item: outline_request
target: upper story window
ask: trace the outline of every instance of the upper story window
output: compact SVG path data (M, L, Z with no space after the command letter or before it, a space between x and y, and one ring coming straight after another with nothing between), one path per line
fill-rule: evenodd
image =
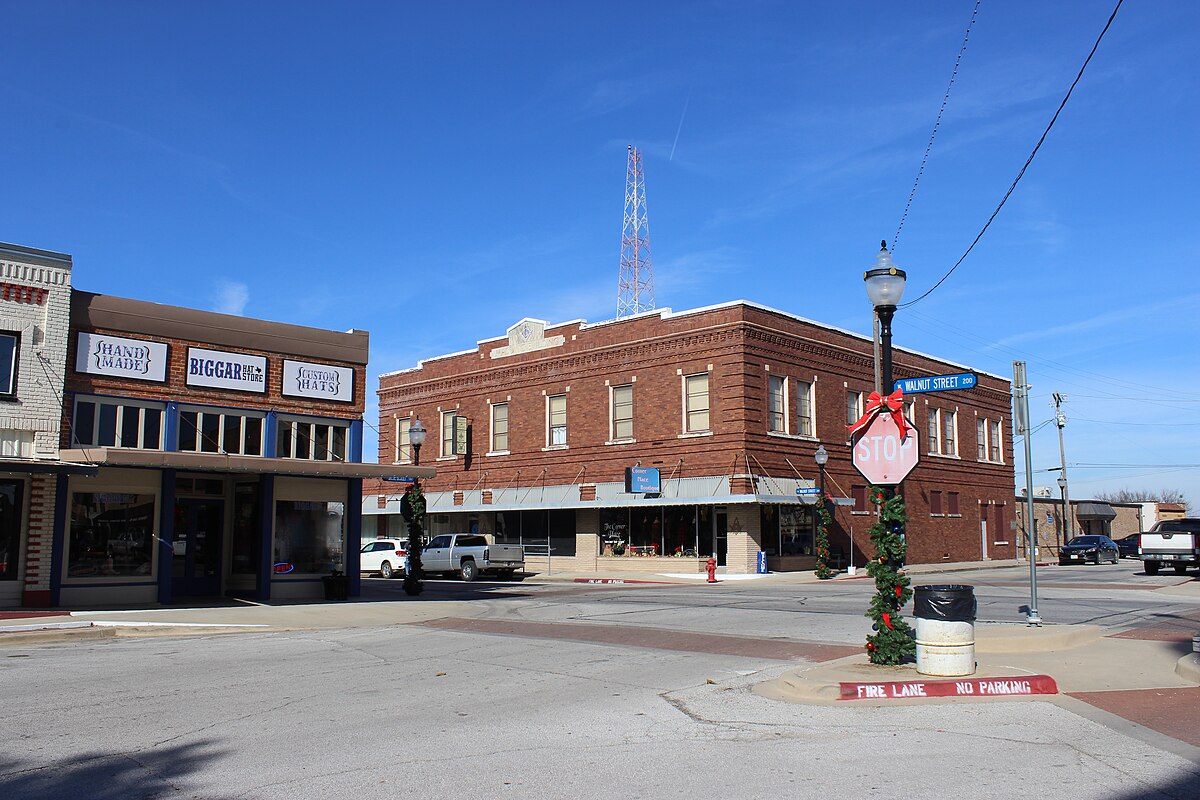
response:
M396 417L396 442L395 463L409 463L412 459L410 434L412 419L408 417Z
M509 408L508 403L496 403L491 406L491 452L498 453L508 452L509 448L508 434L509 430Z
M547 446L565 446L567 442L567 394L548 396L547 401Z
M1000 421L983 418L977 418L978 460L998 463L1002 463L1002 430Z
M797 401L797 435L808 437L815 437L815 427L813 413L814 404L813 399L813 383L797 380L795 384L795 390Z
M163 449L163 420L166 404L138 400L89 396L78 396L75 400L71 431L72 446L90 446L153 449Z
M292 418L280 417L277 423L276 446L276 457L324 461L348 461L349 423L346 421L316 420L305 418Z
M181 407L179 414L178 450L186 452L221 453L231 455L261 456L263 452L264 432L264 414L229 409L194 407Z
M0 332L0 398L10 398L16 396L20 340L19 334L11 332Z
M710 422L709 376L708 372L684 377L685 425L685 433L711 431Z
M858 391L848 390L846 400L846 415L847 425L852 425L860 419L863 413L863 393Z
M455 411L441 412L441 444L440 457L445 458L451 458L455 456L455 429L454 420L457 415Z
M632 384L611 387L611 413L612 425L610 433L610 439L616 441L633 439L633 388Z
M771 375L769 379L768 394L768 428L769 432L786 433L786 422L787 382L785 377Z
M947 409L929 408L928 431L929 435L928 452L934 454L949 455L953 456L958 454L957 443L957 412Z

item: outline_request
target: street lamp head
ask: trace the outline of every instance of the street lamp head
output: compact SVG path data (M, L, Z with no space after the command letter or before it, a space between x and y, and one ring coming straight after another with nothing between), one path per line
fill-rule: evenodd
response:
M829 457L827 452L823 445L819 445L814 456L815 461L818 466L822 467L826 465Z
M426 429L418 418L415 418L411 424L409 430L409 440L412 445L418 448L422 446L426 437Z
M877 256L875 269L865 271L864 276L869 300L875 308L898 306L905 287L906 273L892 262L890 254L884 245Z
M1060 490L1064 490L1067 484L1067 480L1064 476L1057 477L1057 483L1060 489Z

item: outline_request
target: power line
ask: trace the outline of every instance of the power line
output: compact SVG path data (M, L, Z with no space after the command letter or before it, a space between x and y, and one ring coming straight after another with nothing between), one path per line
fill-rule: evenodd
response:
M892 252L894 253L920 181L927 163L936 135L939 129L962 58L968 43L970 33L976 19L982 0L977 0L959 52L954 64L949 83L947 87L916 177L892 242Z
M963 262L988 229L1015 189L1039 150L1069 99L1123 3L1123 0L1118 1L1112 13L1055 113L1024 164L998 205L973 241L956 263L926 292L912 301L902 304L898 308L907 308L919 302L939 287Z

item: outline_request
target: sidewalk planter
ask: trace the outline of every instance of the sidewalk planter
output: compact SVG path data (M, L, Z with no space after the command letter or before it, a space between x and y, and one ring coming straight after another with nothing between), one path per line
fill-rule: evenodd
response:
M336 571L330 575L322 577L325 600L330 601L348 601L349 578L340 572Z
M974 674L976 666L974 628L977 605L972 586L956 585L927 585L914 587L914 617L916 621L916 654L917 670L920 674L945 677L958 677Z

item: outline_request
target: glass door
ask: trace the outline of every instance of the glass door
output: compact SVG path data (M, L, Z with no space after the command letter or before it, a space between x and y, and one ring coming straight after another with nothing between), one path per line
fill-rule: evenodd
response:
M219 499L193 499L184 498L176 500L172 569L172 597L216 596L220 593L222 548L224 513L224 501Z

